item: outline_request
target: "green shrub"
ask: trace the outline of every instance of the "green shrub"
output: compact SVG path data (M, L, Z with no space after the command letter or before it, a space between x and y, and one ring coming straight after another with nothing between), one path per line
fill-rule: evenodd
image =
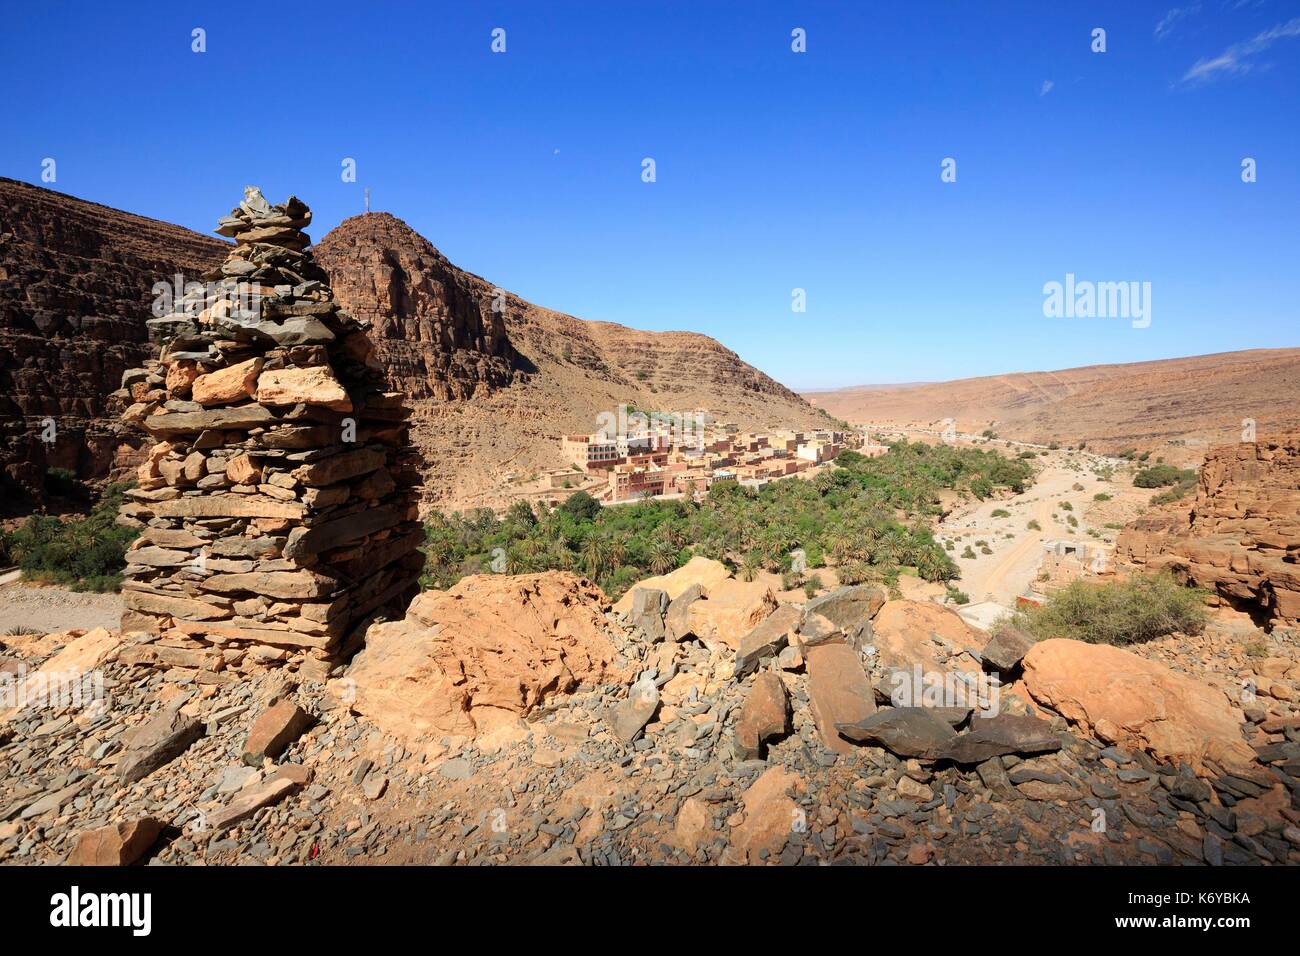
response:
M995 518L1010 518L1010 512L1004 509L995 509L991 512L991 516Z
M1170 465L1160 464L1138 471L1133 478L1133 484L1137 487L1147 488L1166 487L1190 480L1195 481L1195 471L1180 469Z
M1102 502L1112 500L1112 495L1105 493L1098 493L1094 495L1093 501Z
M112 485L88 516L65 519L43 515L32 515L10 537L8 548L27 578L71 586L74 590L113 591L120 589L122 571L126 563L124 556L128 546L138 534L136 530L122 527L114 523L128 485Z
M1067 501L1061 501L1058 506L1060 509L1068 512L1073 510L1073 506L1071 502Z
M1035 519L1031 519L1027 524L1027 529L1036 531L1041 530L1041 524Z
M958 589L951 584L946 587L946 596L956 604L970 604L970 598L967 593Z
M857 561L844 564L836 569L838 579L841 585L855 585L873 582L879 575L869 563Z
M964 550L960 556L964 559L968 559L973 560L976 556L972 548L968 545Z
M1144 642L1177 632L1199 634L1207 621L1204 592L1182 586L1167 574L1155 574L1100 584L1077 581L1051 595L1043 606L1021 608L1014 616L1014 623L1038 639L1067 638L1089 642L1122 645Z
M1165 491L1152 496L1149 503L1154 506L1162 505L1181 500L1196 487L1197 482L1196 477L1182 481Z
M576 520L591 520L601 513L602 507L598 501L585 491L578 491L571 495L559 506L560 510Z
M816 596L823 586L820 576L814 574L804 583L804 592L807 598L812 599Z
M63 497L84 496L86 492L85 486L78 479L74 471L64 468L52 467L47 469L44 478L44 488L47 493L54 496Z

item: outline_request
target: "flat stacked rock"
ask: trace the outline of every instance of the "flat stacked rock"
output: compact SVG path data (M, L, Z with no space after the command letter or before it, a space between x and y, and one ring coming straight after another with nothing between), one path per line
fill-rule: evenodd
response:
M387 609L399 614L418 588L423 534L416 511L417 471L400 394L387 391L364 323L337 307L326 276L308 251L310 210L296 197L274 206L249 186L243 203L220 221L218 232L237 241L223 265L182 297L173 314L148 320L151 336L162 348L160 360L126 373L123 385L146 382L150 387L126 415L156 438L118 521L143 530L126 559L123 630L160 635L136 651L140 664L188 667L211 675L282 663L318 679L357 644L366 624Z

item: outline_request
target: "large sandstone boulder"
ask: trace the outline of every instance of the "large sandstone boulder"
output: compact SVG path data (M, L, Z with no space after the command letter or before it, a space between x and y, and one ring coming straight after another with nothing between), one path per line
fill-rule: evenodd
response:
M855 749L840 735L838 724L857 724L876 712L873 690L865 672L859 652L851 646L843 643L827 643L808 648L805 660L809 676L808 687L812 715L823 746L836 753L846 754Z
M758 865L777 862L792 834L807 829L803 809L790 797L803 792L807 788L804 779L779 765L768 768L742 795L743 817L732 830L730 844L722 862L733 865Z
M639 582L615 603L614 609L618 614L627 615L632 613L635 591L639 589L658 589L667 592L670 602L695 584L701 585L706 593L710 593L715 586L731 578L731 572L720 562L697 555L681 567L665 575L651 577Z
M789 707L787 695L781 680L774 672L766 671L757 677L750 688L735 726L735 753L740 760L759 759L764 755L766 740L786 734L789 723Z
M902 670L910 671L918 666L927 673L955 670L977 672L981 669L976 656L985 644L984 635L971 627L953 611L936 603L905 600L886 601L873 619L872 641L883 669L887 671Z
M352 402L344 389L328 366L313 366L309 367L292 367L263 372L257 379L256 390L256 399L261 405L280 406L291 406L300 403L315 405L342 412L352 412Z
M847 631L874 617L887 601L887 595L883 588L856 585L842 587L808 602L805 606L805 613L821 615L837 628Z
M733 675L736 679L743 677L755 670L761 661L775 656L787 647L796 633L803 614L797 605L783 604L743 637L737 651Z
M198 376L191 386L191 399L204 406L232 404L251 397L255 394L257 380L265 361L260 356Z
M143 817L81 833L67 861L71 866L127 866L137 861L156 842L163 828L163 823L155 817Z
M624 678L614 663L618 652L608 636L602 609L605 599L599 588L568 572L510 576L494 574L467 577L447 592L425 591L412 603L404 620L372 626L366 634L366 646L348 672L355 694L354 707L388 732L412 740L455 734L474 735L528 714L549 699L580 686Z
M0 699L13 705L0 712L0 723L13 719L30 705L38 707L67 706L66 698L78 706L89 707L97 690L93 673L120 648L122 640L120 632L96 628L75 638L38 668L27 674Z
M739 648L743 638L777 609L778 603L770 587L762 582L746 582L729 578L708 589L708 595L690 604L688 614L690 632L710 649L722 646L735 650Z
M1233 710L1222 691L1120 648L1063 639L1050 639L1035 644L1022 660L1025 687L1034 698L1106 743L1142 748L1163 760L1184 762L1203 775L1207 758L1224 769L1245 768L1254 761L1254 753L1241 736L1241 715Z
M690 606L705 595L705 588L697 583L691 585L679 595L672 599L667 609L664 623L666 640L677 644L691 638Z

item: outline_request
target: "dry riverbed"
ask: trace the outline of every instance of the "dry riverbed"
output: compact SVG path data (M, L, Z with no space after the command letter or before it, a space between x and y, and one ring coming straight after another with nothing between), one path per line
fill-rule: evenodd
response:
M0 637L15 632L53 633L77 629L88 630L98 627L113 629L119 628L122 609L122 600L119 594L103 594L87 592L76 592L60 587L32 585L15 581L0 587Z

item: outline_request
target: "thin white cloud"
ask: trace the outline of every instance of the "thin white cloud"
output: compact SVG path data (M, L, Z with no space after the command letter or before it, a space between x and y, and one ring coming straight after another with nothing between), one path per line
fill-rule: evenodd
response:
M1048 94L1054 88L1054 82L1051 80L1044 80L1040 89L1040 97Z
M1253 38L1230 46L1217 56L1200 60L1187 70L1182 79L1184 83L1208 82L1223 76L1244 74L1250 71L1254 65L1251 60L1271 47L1276 41L1300 36L1300 16L1285 23L1277 25L1260 33Z
M1154 30L1155 40L1160 41L1170 34L1178 23L1189 16L1200 11L1200 3L1191 6L1171 8L1157 24Z

